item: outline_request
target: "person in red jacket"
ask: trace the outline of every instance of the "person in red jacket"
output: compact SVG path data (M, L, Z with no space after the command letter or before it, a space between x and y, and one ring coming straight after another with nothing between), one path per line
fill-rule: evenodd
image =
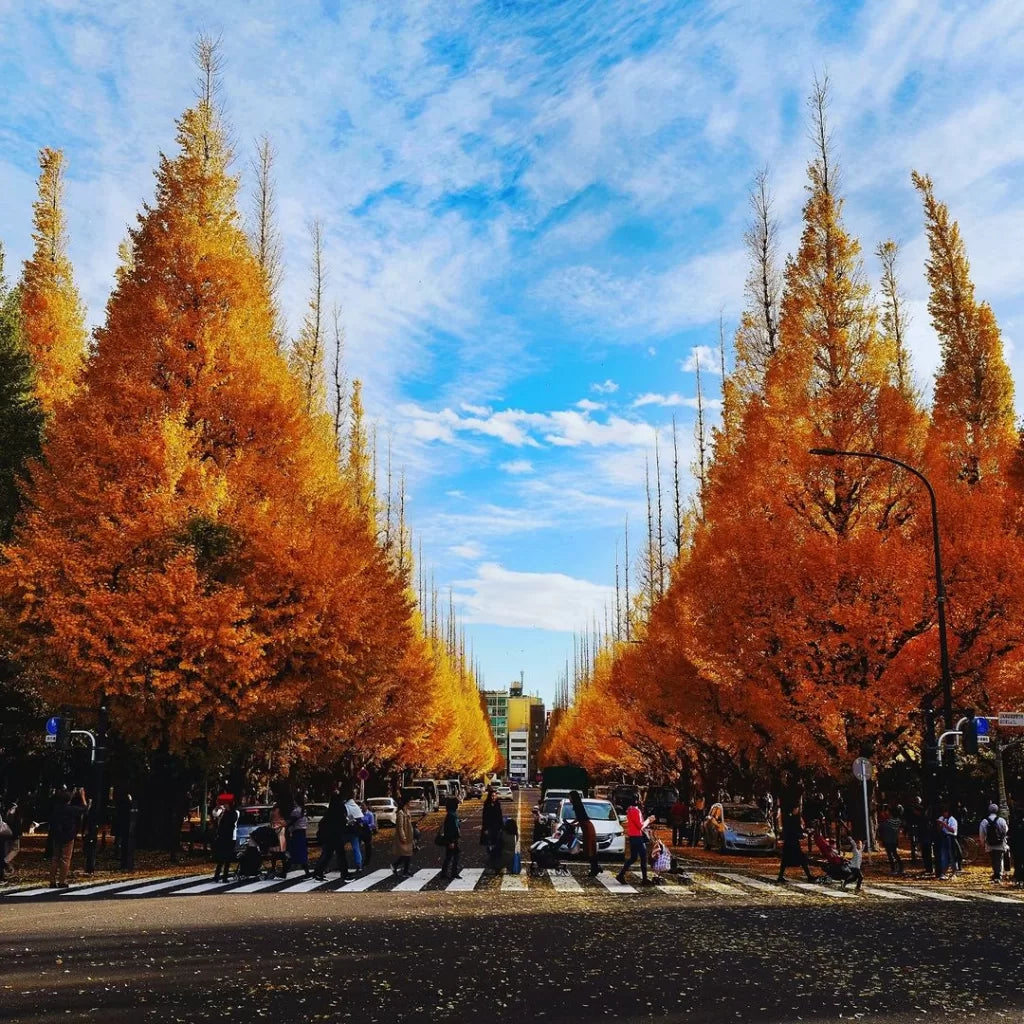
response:
M654 815L644 819L635 795L630 798L626 819L626 828L630 851L630 857L618 874L617 878L621 885L625 883L625 874L638 858L640 860L643 885L655 884L648 879L647 870L647 851L648 837L643 830L654 821Z

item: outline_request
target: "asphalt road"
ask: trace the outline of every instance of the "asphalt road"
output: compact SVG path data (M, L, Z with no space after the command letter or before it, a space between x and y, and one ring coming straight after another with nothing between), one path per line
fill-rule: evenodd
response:
M1024 990L1020 977L1024 939L1019 906L979 903L762 900L669 899L655 891L633 897L515 894L489 889L461 894L428 891L407 894L314 892L288 898L271 894L128 900L5 903L0 909L0 1019L38 1024L55 1021L361 1021L587 1021L600 1019L704 1022L877 1021L1024 1019ZM426 844L422 865L433 864L441 851ZM467 824L467 853L477 843Z

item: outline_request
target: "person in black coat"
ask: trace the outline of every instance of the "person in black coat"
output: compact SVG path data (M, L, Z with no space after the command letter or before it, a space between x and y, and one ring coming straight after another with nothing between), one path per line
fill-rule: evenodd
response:
M502 844L502 834L504 819L500 801L489 786L482 810L482 842L487 848L489 863L496 869L501 860Z
M350 876L343 845L351 838L348 829L348 812L346 808L346 801L339 787L331 796L327 810L321 820L318 831L318 837L321 847L321 853L314 872L314 877L320 880L325 880L325 872L332 858L336 853L342 881L348 880Z
M783 843L779 873L777 881L780 883L784 881L786 867L802 867L808 881L813 881L809 866L808 859L802 845L802 841L804 833L804 825L799 806L794 806L782 814L782 833Z
M441 871L441 877L455 879L460 878L459 868L460 850L460 823L457 815L458 799L451 798L446 801L446 807L447 813L440 830L440 837L446 852Z
M240 813L235 806L233 797L225 806L217 821L213 844L213 850L215 861L214 881L227 881L231 865L235 858L236 848L236 834Z

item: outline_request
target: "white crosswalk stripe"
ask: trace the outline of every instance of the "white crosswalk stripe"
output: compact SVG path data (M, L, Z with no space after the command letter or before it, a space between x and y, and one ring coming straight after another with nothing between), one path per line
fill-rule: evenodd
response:
M461 876L453 879L445 889L449 892L472 892L484 873L484 869L480 868L462 868L459 874Z
M596 880L609 892L616 895L622 895L635 894L637 891L633 886L620 882L617 877L607 872L604 872L596 876Z
M524 876L508 873L502 876L500 888L502 892L524 892L529 891Z
M720 895L726 896L734 898L743 896L744 892L740 889L734 886L719 882L709 876L698 874L693 874L693 885L699 889L714 892Z
M282 893L302 893L313 892L332 883L328 880L322 880L314 877L306 878L287 886L278 891Z
M572 875L559 873L554 871L546 871L545 874L550 881L554 889L560 892L578 893L582 894L584 890L580 884Z
M393 876L391 869L379 869L350 882L336 891L342 893L354 893L363 892L367 890L388 878Z
M806 891L824 896L828 898L855 898L853 893L840 889L831 887L822 883L816 883L800 882L786 882L787 885Z
M880 898L895 901L913 900L914 897L906 893L896 891L873 886L863 885L861 891L870 896L876 896Z
M215 881L211 879L209 881L181 889L174 890L171 894L176 896L185 895L193 895L200 894L222 890L227 888L234 884L234 881Z
M903 892L908 892L921 897L938 901L949 902L966 902L965 898L961 896L957 896L947 893L924 887L908 886L895 887L886 885L878 888L891 888Z
M742 886L746 886L762 893L774 896L789 897L797 894L792 891L778 884L765 882L751 877L735 873L723 872L716 872L719 876Z
M391 890L391 892L414 892L422 890L431 880L440 875L440 871L436 868L430 869L421 869L417 871L409 878L400 883Z
M965 894L973 898L992 902L1008 904L1020 904L1022 901L1013 897L1005 896L994 893L972 890Z
M118 892L118 896L130 895L134 896L147 895L176 887L182 885L199 882L208 879L208 874L202 874L168 880L152 884L132 888Z
M240 894L256 892L280 884L283 880L278 877L273 877L268 879L262 879L243 885L235 887L229 890L229 894Z

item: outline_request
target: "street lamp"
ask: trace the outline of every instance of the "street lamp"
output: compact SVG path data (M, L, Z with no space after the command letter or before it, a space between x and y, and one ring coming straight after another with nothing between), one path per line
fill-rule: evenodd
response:
M929 495L931 512L939 635L941 675L943 694L943 713L947 730L954 730L952 688L949 661L945 607L946 597L943 578L936 497L930 482L919 470L896 458L872 452L851 451L828 448L811 448L808 453L816 456L833 457L854 457L878 460L898 466L914 476L923 483ZM951 759L951 766L956 764Z

